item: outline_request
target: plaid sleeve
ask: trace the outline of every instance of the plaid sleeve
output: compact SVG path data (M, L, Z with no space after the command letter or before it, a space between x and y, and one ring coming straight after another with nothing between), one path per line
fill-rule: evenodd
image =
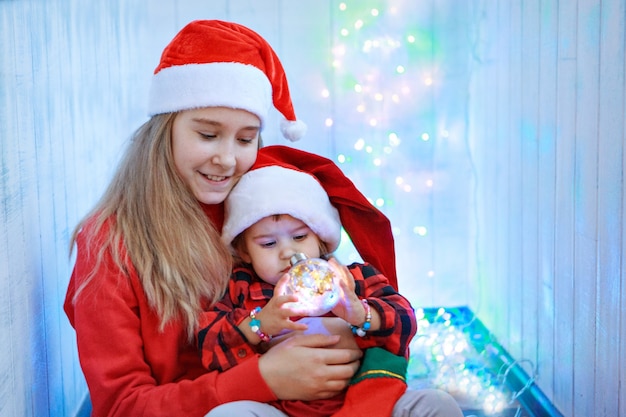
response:
M235 271L232 276L227 291L222 299L201 315L199 329L196 334L203 365L209 370L224 371L257 354L255 345L250 344L238 327L239 323L249 314L243 303L250 284L250 276L244 271Z
M361 264L355 263L348 267L354 277L356 286L355 290L358 296L367 300L371 307L379 313L381 320L381 326L379 330L368 332L364 338L356 337L360 348L381 347L399 356L407 356L409 344L417 330L417 323L414 311L409 301L392 287L386 277L368 263Z

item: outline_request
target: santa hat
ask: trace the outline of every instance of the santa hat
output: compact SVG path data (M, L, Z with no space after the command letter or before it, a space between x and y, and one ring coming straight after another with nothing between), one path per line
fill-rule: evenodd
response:
M296 119L284 70L276 54L269 44L260 35L246 27L238 24L216 20L197 20L188 24L178 33L164 50L159 64L154 72L149 97L148 112L150 116L158 114L197 108L221 106L246 110L258 116L264 127L271 104L283 115L284 119L281 123L281 131L286 138L292 141L298 140L306 131L306 125Z
M231 192L225 203L226 217L222 232L224 241L230 244L236 235L258 220L271 214L289 213L285 210L286 204L292 206L291 215L304 221L328 243L339 242L340 225L342 225L361 257L386 276L393 287L397 289L394 240L388 218L371 204L334 162L321 156L281 145L262 147L258 153L257 160L249 172L245 174L237 185ZM263 187L255 188L254 184L259 178L270 179L263 183ZM339 215L338 221L335 212L326 205L328 200ZM235 214L234 207L238 207L239 211ZM324 190L320 194L319 185Z
M263 218L277 214L287 214L302 221L327 244L329 252L333 252L338 247L341 236L341 225L338 211L332 205L324 189L314 177L288 164L282 164L259 167L251 170L244 175L230 193L225 202L225 219L222 231L222 240L229 246L236 236Z

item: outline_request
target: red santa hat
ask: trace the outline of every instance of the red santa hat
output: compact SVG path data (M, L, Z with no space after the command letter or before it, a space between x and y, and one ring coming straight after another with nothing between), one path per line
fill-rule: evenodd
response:
M225 203L225 219L222 231L223 240L228 244L240 233L257 221L271 214L289 214L303 221L332 247L328 250L335 250L340 240L340 230L342 225L363 260L371 264L388 278L391 285L397 289L394 240L388 218L371 204L334 162L321 156L285 146L276 145L260 148L255 165L245 174L229 195Z
M244 175L230 193L225 202L225 218L222 230L222 239L227 245L231 244L235 237L260 220L266 217L277 214L287 214L302 221L327 244L329 252L333 252L339 246L341 235L341 225L338 211L330 202L329 198L324 189L314 177L307 173L287 164L279 164L255 167Z
M234 23L215 20L197 20L188 24L178 33L164 50L159 64L155 70L150 90L148 112L150 116L158 114L197 108L221 106L246 110L258 116L264 127L269 110L272 105L282 114L281 131L286 138L292 141L298 140L306 131L306 125L296 119L284 70L281 63L273 49L259 34L244 26Z

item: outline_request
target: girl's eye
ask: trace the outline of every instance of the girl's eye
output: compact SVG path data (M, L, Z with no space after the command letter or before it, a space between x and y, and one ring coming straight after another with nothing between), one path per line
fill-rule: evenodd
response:
M204 138L207 139L214 139L218 136L217 135L210 133L205 133L199 132L199 135Z
M276 242L274 241L270 241L268 242L264 242L260 244L263 248L270 248L274 246L275 246Z
M239 141L246 144L250 144L250 143L254 142L255 138L239 138Z
M308 235L306 234L300 234L302 235L297 235L292 238L296 241L301 241L306 239Z

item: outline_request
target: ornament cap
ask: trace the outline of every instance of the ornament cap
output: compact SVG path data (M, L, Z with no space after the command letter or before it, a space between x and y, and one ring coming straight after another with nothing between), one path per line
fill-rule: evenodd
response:
M307 259L307 256L303 253L296 253L290 257L290 262L292 266L299 262Z

